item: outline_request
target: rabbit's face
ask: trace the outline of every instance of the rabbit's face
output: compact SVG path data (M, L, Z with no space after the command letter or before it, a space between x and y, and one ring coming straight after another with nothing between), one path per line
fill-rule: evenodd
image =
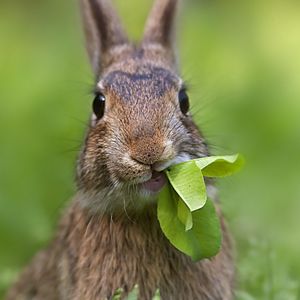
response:
M131 57L112 66L101 78L96 86L96 97L93 104L94 110L92 118L92 125L87 137L86 144L80 161L78 177L80 187L84 190L89 190L96 193L102 190L113 192L134 198L143 198L156 195L164 185L166 181L162 171L170 165L208 154L205 145L188 112L189 100L181 80L172 69L161 64L140 58L140 51L138 57Z
M176 73L176 52L173 47L174 24L178 0L156 0L146 23L143 39L138 47L131 44L110 1L102 0L81 0L82 13L89 57L97 79L95 90L96 96L93 105L94 114L78 166L78 181L79 191L85 195L84 204L102 211L112 211L118 207L122 208L146 203L146 201L134 201L138 199L153 199L166 183L166 179L162 171L171 165L207 154L206 146L189 114L189 101L181 79Z

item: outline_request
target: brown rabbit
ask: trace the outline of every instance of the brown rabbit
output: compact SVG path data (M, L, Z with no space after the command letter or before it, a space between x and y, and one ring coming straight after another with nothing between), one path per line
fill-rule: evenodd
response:
M156 0L146 26L143 40L138 46L129 42L111 5L109 0L80 0L89 56L94 70L96 81L91 123L78 164L77 174L78 190L69 208L63 216L56 237L48 248L38 254L6 296L8 300L95 300L110 299L118 288L124 288L123 299L137 283L139 287L139 299L151 299L156 290L160 289L161 299L188 300L203 299L226 300L233 299L234 269L230 238L217 204L215 204L221 220L223 234L222 249L217 256L194 263L190 258L173 247L162 233L157 220L156 209L157 194L167 181L161 171L173 164L190 159L209 155L204 139L191 118L187 93L182 81L177 72L176 57L173 47L174 22L178 4L177 0ZM213 191L212 183L207 182L208 191Z

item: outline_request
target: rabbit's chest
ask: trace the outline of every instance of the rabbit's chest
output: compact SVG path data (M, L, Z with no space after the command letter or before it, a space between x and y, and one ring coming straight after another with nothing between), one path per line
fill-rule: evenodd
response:
M125 294L133 289L135 285L139 286L140 293L139 300L150 300L158 288L162 299L186 300L201 299L218 299L219 292L214 280L221 280L223 276L214 261L205 261L198 263L194 263L186 256L174 248L163 235L156 218L146 217L143 221L133 222L127 219L113 221L109 218L98 220L89 220L75 219L70 231L65 238L65 250L64 259L65 271L62 280L65 283L63 289L70 291L71 299L78 300L86 299L93 300L110 299L117 289L122 288ZM71 245L68 241L72 241Z

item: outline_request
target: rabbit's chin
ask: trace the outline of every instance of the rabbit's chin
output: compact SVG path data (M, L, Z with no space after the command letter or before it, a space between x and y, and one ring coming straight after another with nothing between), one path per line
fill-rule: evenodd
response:
M153 176L148 180L137 184L128 183L114 188L110 187L101 189L102 190L86 191L80 190L77 192L76 199L82 207L86 208L96 214L116 214L118 215L123 213L128 214L137 213L141 212L157 203L159 193L163 187L167 182L165 176L160 174Z

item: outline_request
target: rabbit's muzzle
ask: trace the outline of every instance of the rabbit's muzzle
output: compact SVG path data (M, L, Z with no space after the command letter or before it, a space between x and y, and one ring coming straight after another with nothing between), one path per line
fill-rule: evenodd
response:
M134 141L130 147L130 154L132 158L136 161L145 165L153 165L158 162L167 160L171 159L174 154L172 148L166 146L162 139L158 137L154 137L148 136L150 137L142 137Z

